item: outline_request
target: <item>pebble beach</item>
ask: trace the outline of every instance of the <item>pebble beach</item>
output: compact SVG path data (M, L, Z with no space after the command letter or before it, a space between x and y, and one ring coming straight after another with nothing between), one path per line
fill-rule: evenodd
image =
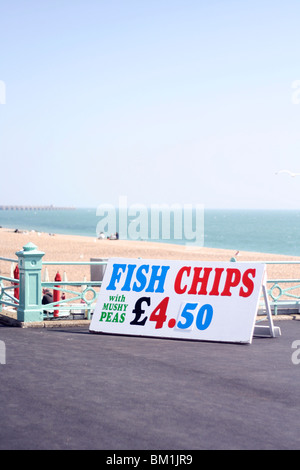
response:
M143 241L96 239L92 237L44 233L33 231L21 231L17 234L13 229L5 228L0 228L0 256L9 258L16 259L15 253L20 250L29 242L34 243L44 254L43 261L61 261L89 262L91 258L102 258L119 257L130 258L191 260L228 262L233 256L238 261L300 261L300 257L241 251L237 256L235 250L190 246L186 247L181 245ZM79 281L85 279L90 280L90 265L60 266L47 266L50 280L54 279L56 272L59 271L61 275L65 272L69 281ZM277 279L300 278L300 265L296 264L289 265L281 264L267 265L267 273L268 279ZM4 276L10 276L11 270L11 263L0 260L0 273Z

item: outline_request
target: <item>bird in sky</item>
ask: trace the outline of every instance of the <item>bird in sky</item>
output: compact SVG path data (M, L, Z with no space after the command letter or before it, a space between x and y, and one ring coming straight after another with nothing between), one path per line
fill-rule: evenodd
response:
M274 174L278 174L277 175L281 173L287 173L292 177L300 176L300 173L296 173L292 172L289 170L281 170L277 172Z

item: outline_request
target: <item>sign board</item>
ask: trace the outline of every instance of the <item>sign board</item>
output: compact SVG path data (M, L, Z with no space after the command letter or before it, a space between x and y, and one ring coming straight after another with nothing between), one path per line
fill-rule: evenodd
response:
M251 343L265 271L265 265L260 263L238 262L210 262L111 258L108 262L100 292L90 326L90 331L93 332L154 337L175 338L194 340L228 342Z

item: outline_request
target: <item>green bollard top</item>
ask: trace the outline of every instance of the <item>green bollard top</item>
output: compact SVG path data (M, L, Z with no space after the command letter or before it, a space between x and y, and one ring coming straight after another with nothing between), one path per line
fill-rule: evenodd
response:
M32 251L37 249L37 246L31 242L27 243L24 247L23 245L23 250L26 251Z
M30 255L31 252L33 256L39 255L43 256L45 253L38 250L36 245L34 243L30 242L23 246L23 250L16 252L16 255L19 256Z

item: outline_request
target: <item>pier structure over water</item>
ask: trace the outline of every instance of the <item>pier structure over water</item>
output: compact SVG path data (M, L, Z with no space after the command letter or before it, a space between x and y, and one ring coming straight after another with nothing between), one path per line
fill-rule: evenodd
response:
M57 207L52 205L48 206L42 206L12 205L0 205L0 210L23 210L38 211L57 210L75 210L75 207Z

